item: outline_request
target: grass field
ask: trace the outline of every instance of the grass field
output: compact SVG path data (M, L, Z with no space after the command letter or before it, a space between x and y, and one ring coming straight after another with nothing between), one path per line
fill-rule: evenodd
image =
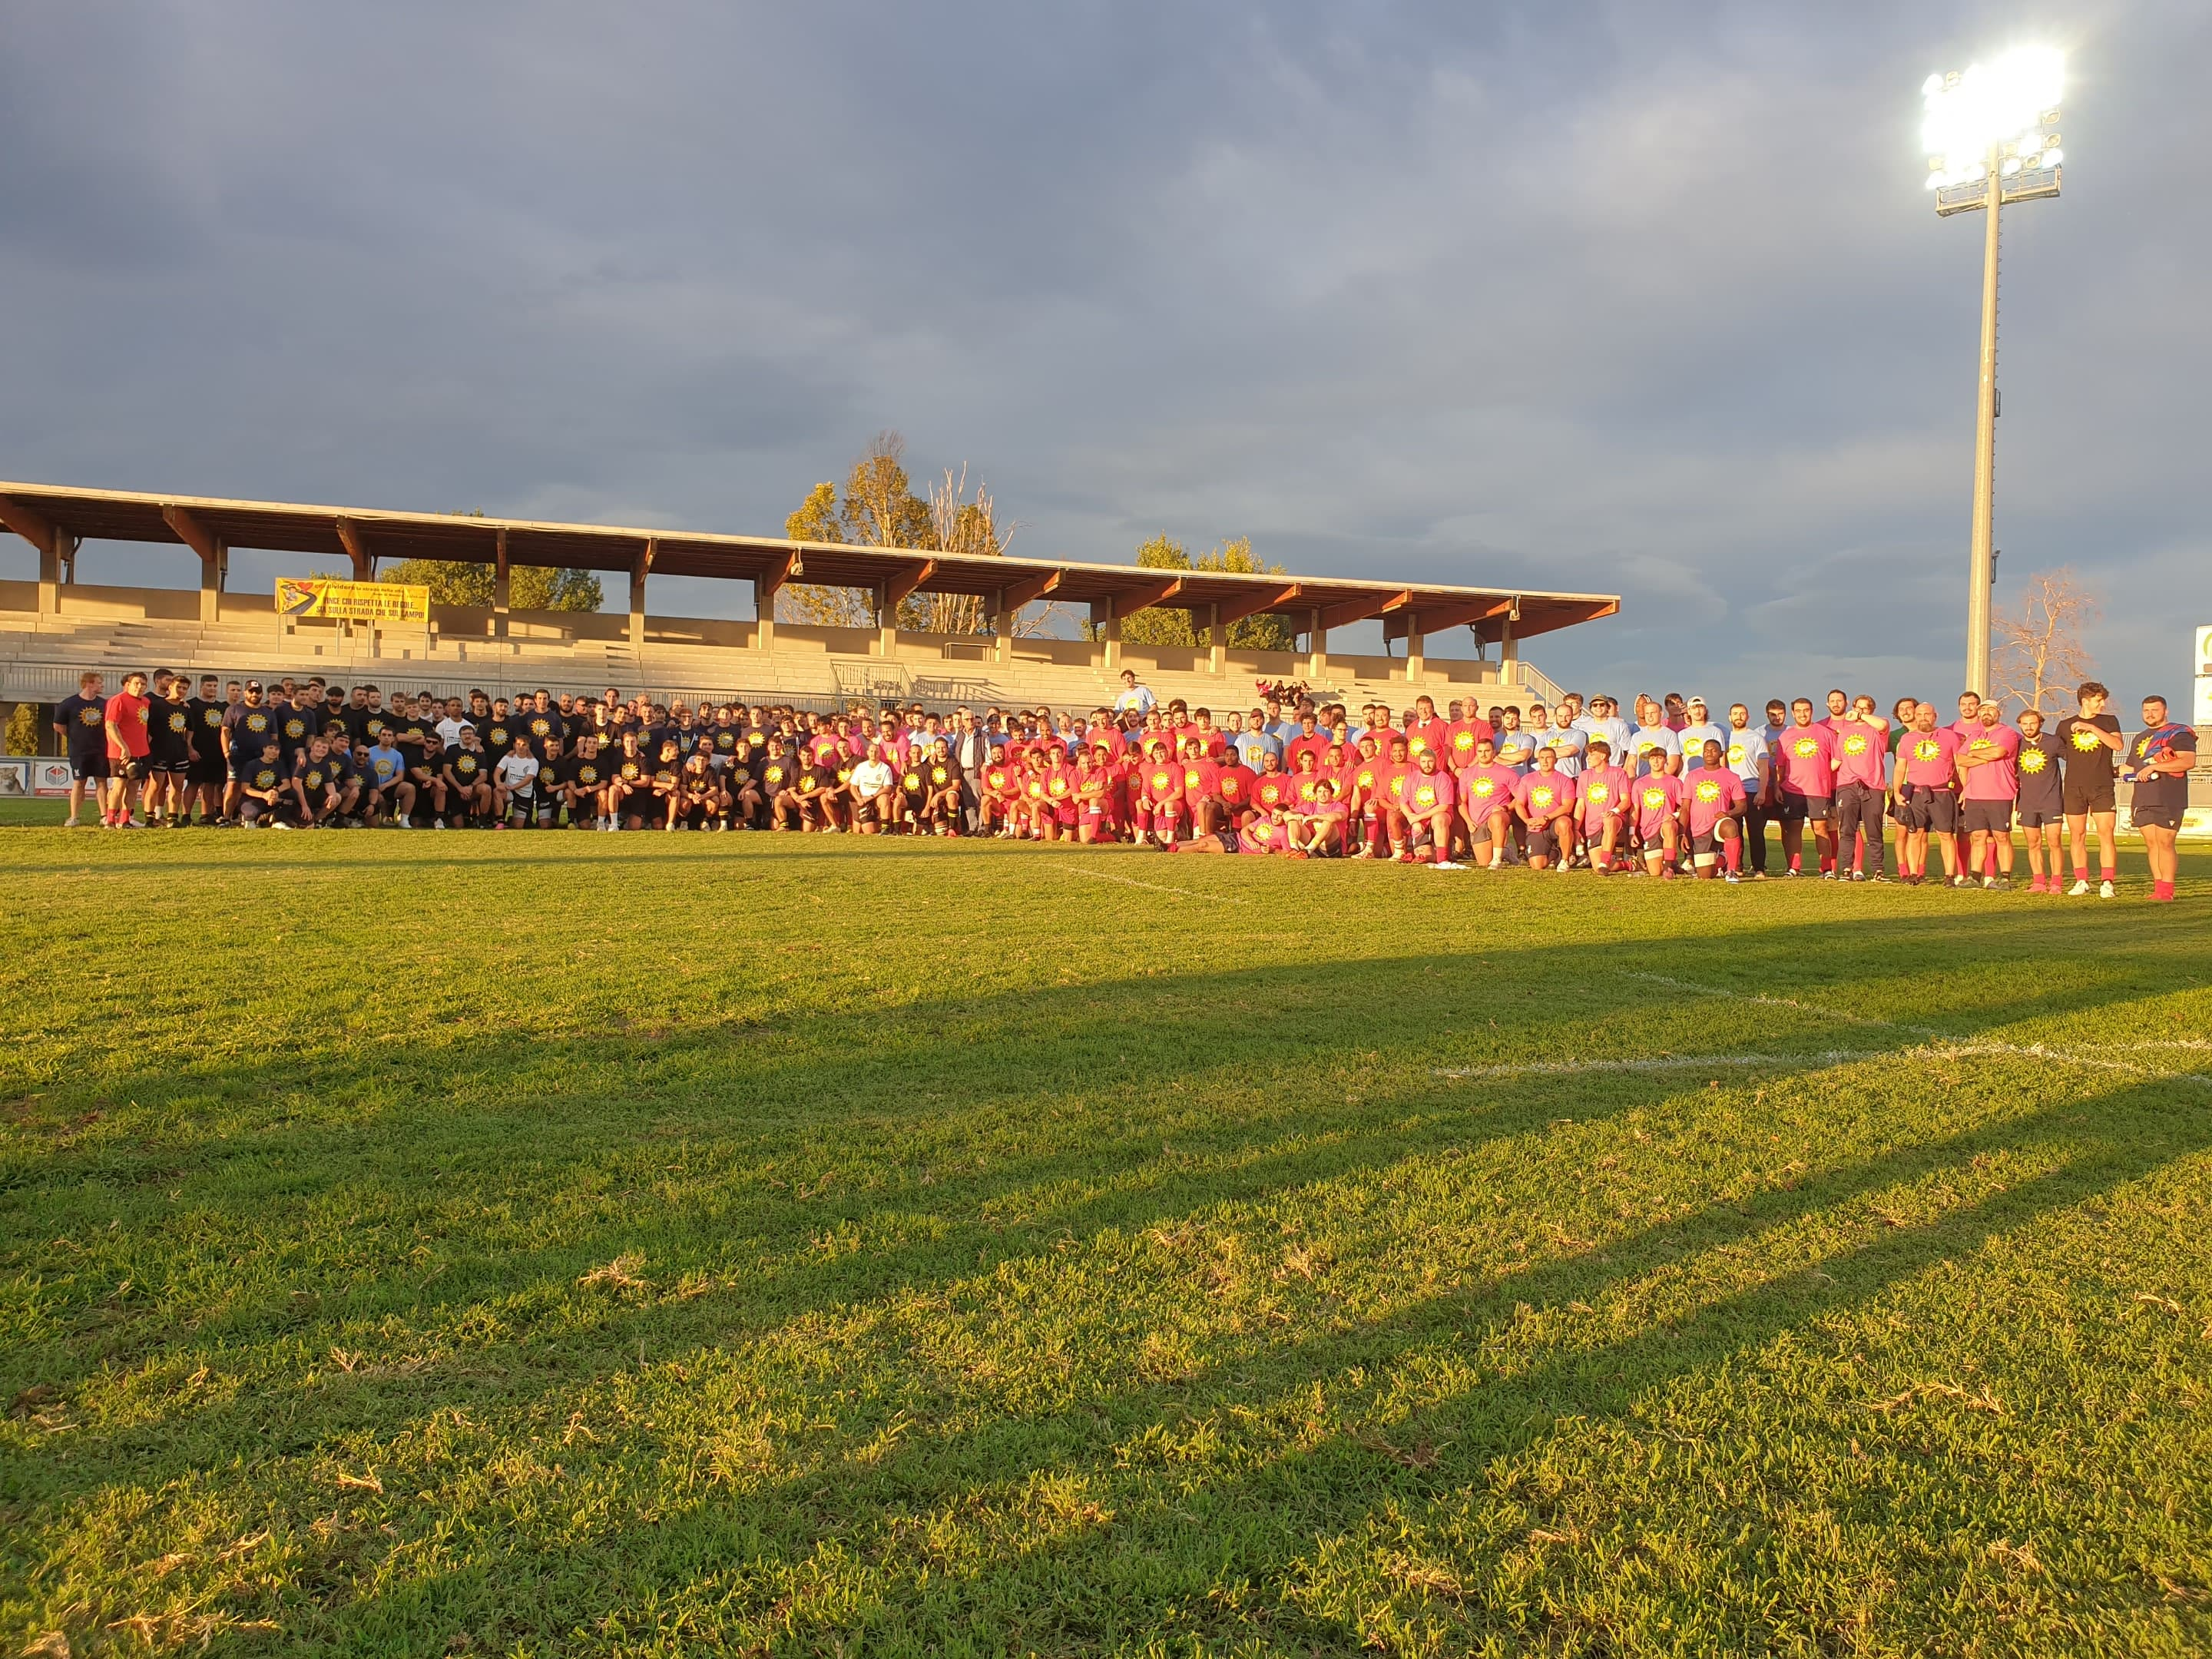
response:
M2176 906L1772 883L1744 888L774 836L73 835L0 833L0 976L13 1029L0 1062L0 1650L409 1653L2201 1654L2212 1648L2212 943L2194 854Z

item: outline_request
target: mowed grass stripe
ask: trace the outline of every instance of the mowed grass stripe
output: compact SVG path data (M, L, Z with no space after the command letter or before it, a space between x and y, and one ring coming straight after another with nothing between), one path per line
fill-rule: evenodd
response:
M1 1429L0 1638L361 1651L830 1650L861 1637L878 1651L1943 1650L2193 1651L2208 1633L2206 1098L2192 1082L1950 1048L2069 1047L2182 1073L2209 1028L2203 941L2185 910L1799 887L1699 890L978 848L816 846L754 837L455 837L451 866L404 866L394 836L265 840L23 835L0 841L15 955L0 972L32 1028L12 1051L0 1175L0 1387L52 1389ZM1762 1051L1809 1058L1803 1071L1437 1076L1441 1070ZM1236 908L1060 874L1077 864L1232 893Z

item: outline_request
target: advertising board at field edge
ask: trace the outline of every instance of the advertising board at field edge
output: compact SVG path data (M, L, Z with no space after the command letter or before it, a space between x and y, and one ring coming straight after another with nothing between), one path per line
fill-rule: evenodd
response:
M37 797L66 797L73 778L73 772L67 759L38 758L30 763L30 787L27 793Z
M2202 728L2212 725L2212 624L2196 629L2195 672L2195 691L2191 724Z

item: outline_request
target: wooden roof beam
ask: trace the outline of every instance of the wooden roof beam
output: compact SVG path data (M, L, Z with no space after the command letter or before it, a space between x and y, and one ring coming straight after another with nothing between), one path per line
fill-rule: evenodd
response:
M926 560L902 568L882 585L883 604L887 610L897 606L933 577L938 568L938 561Z
M1385 623L1385 636L1389 639L1401 638L1416 629L1425 636L1460 626L1477 623L1517 610L1516 601L1510 597L1448 604L1408 607L1389 617Z
M1184 579L1177 577L1159 580L1112 595L1113 613L1115 617L1125 617L1140 611L1161 605L1178 596L1183 589Z
M804 571L802 556L795 550L775 560L756 580L757 596L763 600L770 599L789 581L802 576Z
M5 495L0 495L0 524L28 541L42 553L53 554L59 552L60 532L58 526L43 514L27 505Z
M338 518L334 522L337 537L352 564L355 580L367 581L374 576L374 556L368 550L365 538L357 524L349 519Z
M180 540L198 554L204 564L211 568L221 563L221 548L219 540L205 523L183 507L169 505L162 507L162 517Z
M1321 625L1323 629L1330 629L1386 614L1406 607L1413 602L1412 589L1381 593L1322 608Z
M1303 585L1293 583L1276 588L1255 590L1234 599L1219 601L1217 614L1218 623L1224 627L1255 615L1288 609L1304 592Z
M998 608L1001 612L1011 614L1056 590L1060 584L1064 572L1056 569L1027 576L1017 582L1008 584L1000 590Z

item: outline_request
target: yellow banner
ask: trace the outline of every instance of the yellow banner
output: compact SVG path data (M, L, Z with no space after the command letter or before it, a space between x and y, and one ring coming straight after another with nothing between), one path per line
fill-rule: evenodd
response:
M274 600L278 615L301 618L348 620L427 621L429 601L428 587L325 578L290 579L276 578Z

